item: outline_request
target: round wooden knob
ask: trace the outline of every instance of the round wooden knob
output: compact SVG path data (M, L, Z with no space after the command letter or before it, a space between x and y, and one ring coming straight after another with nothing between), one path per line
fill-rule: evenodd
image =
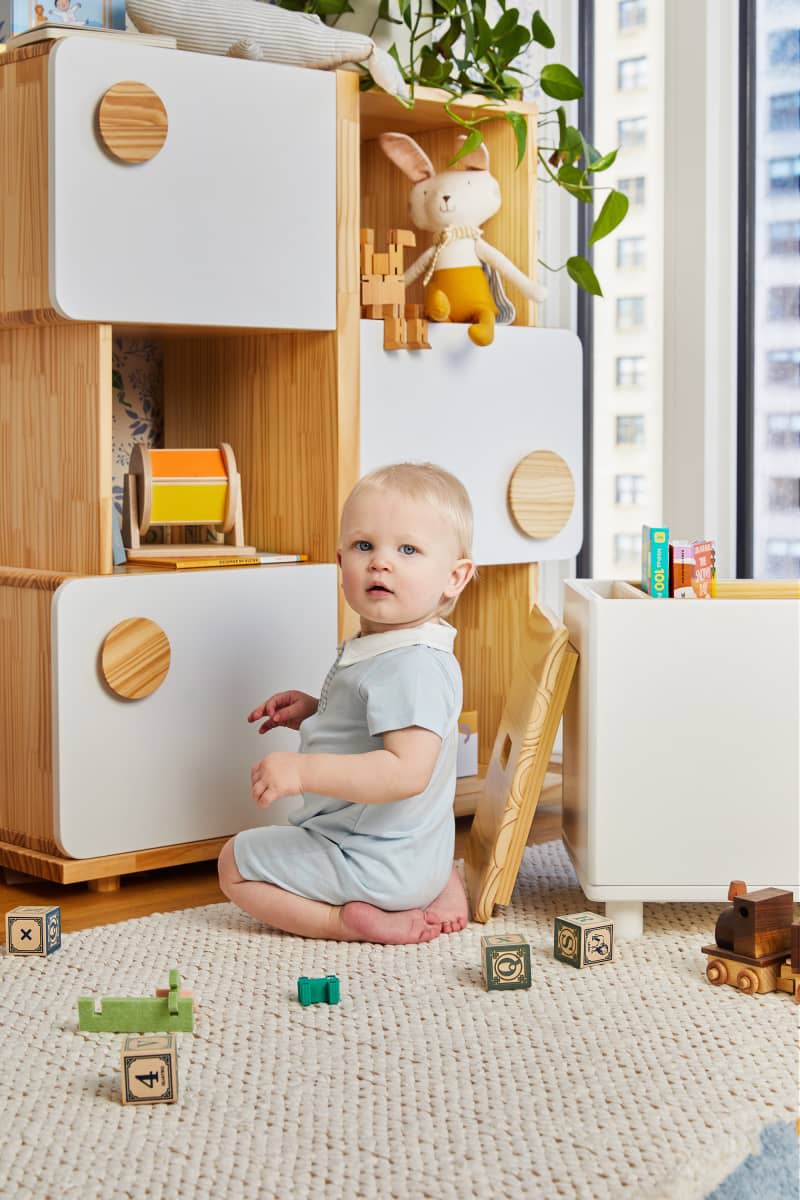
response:
M530 453L518 463L511 476L508 488L508 503L512 517L521 531L532 538L543 539L552 537L562 530L571 515L575 500L575 484L570 468L562 457L553 451L541 450Z
M148 161L160 151L166 139L168 131L168 119L166 109L158 94L145 84L134 81L124 81L115 84L105 92L98 107L98 124L100 137L106 148L113 156L124 162L134 164Z
M101 669L108 686L118 695L126 699L140 699L153 693L161 684L169 671L171 655L169 640L159 625L147 618L135 617L120 622L109 632L104 641L101 654Z

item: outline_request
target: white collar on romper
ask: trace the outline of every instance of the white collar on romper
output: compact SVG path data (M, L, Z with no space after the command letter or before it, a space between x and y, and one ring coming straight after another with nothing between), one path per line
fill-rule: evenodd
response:
M456 634L456 628L444 621L431 621L418 626L369 635L358 635L344 643L338 666L343 667L398 648L419 645L429 646L433 648L451 652Z

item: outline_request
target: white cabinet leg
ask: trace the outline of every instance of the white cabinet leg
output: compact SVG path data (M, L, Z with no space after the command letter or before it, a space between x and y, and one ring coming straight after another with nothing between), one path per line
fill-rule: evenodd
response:
M626 939L640 937L643 933L643 903L632 901L605 901L605 915L614 921L615 938L620 939Z

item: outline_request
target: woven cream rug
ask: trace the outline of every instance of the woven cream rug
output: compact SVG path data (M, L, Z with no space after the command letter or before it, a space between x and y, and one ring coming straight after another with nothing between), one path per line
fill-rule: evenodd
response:
M647 906L645 938L620 945L617 962L579 972L552 959L552 918L587 907L559 842L528 849L512 904L487 928L522 932L531 941L535 984L529 991L485 992L480 978L480 925L415 948L307 941L269 932L225 904L140 919L66 936L51 961L0 958L0 1197L4 1200L161 1200L362 1200L576 1199L701 1200L751 1152L758 1150L761 1129L797 1115L797 1005L783 993L755 999L706 983L699 946L710 939L719 905ZM176 964L197 998L196 1033L179 1037L179 1104L126 1109L119 1104L119 1035L83 1035L76 1030L77 995L148 994ZM304 1008L295 999L298 975L339 975L343 1001Z

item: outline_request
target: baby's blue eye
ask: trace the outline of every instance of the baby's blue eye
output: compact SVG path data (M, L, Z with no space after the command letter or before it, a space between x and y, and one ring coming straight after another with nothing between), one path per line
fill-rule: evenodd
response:
M354 542L354 548L361 551L368 551L372 548L372 544L367 540L361 539Z
M414 555L416 552L416 548L409 544L403 544L400 548L401 554L408 556Z

